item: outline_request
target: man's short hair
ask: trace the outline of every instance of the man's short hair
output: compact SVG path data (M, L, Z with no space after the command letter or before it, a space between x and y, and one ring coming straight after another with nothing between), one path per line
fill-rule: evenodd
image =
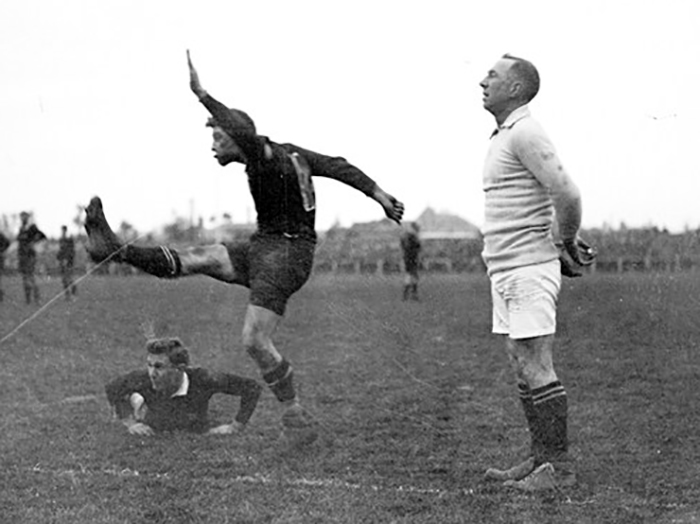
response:
M147 342L146 347L148 353L156 355L167 355L168 358L171 364L180 367L188 366L190 361L189 356L189 352L182 342L178 337L169 337L165 338L152 339Z
M508 74L513 76L522 82L523 88L523 96L526 102L530 102L538 93L540 86L540 79L539 74L535 66L530 61L505 53L502 58L511 60L514 62L510 68Z
M241 110L233 108L229 108L232 118L236 126L249 132L256 134L256 129L254 121L248 114ZM212 116L207 121L206 127L221 127L221 124Z

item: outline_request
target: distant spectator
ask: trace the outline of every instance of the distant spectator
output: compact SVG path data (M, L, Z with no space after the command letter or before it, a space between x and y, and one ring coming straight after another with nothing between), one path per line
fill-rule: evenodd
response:
M401 244L406 274L403 292L403 301L410 299L418 301L418 292L419 272L421 243L419 237L419 225L415 222L410 222L401 237Z
M2 282L2 277L4 273L5 261L5 253L8 249L11 243L9 239L0 231L0 302L2 302L4 298L4 293L1 286Z
M108 402L114 408L116 417L124 423L131 435L151 435L157 432L179 430L213 434L231 434L243 431L255 409L263 387L255 380L224 372L212 372L202 368L189 368L189 353L179 338L160 338L147 341L147 369L136 371L117 377L105 386ZM234 419L228 424L212 425L208 417L208 406L210 398L217 392L241 397L238 411Z
M73 273L75 257L75 243L73 237L67 234L67 226L63 225L61 228L62 234L59 240L59 249L57 255L57 259L59 262L64 293L67 300L76 295L77 291L77 287L73 280Z
M36 303L40 303L40 292L35 278L36 258L35 244L46 239L46 235L34 224L30 222L31 215L27 212L20 212L21 226L17 237L18 245L18 266L22 277L26 303L31 305L32 297Z

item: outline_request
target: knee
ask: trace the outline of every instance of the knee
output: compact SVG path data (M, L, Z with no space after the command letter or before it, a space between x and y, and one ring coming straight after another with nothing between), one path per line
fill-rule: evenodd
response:
M258 365L262 370L273 368L278 362L275 353L274 347L269 337L262 332L252 327L248 327L244 329L242 340L243 345L247 353Z
M263 336L261 332L254 327L256 326L246 325L243 330L242 338L242 342L244 347L249 354L256 351L261 348L265 347L265 341Z
M531 388L536 388L554 381L557 380L556 374L551 364L537 361L527 361L522 367L521 375L522 379L528 383Z

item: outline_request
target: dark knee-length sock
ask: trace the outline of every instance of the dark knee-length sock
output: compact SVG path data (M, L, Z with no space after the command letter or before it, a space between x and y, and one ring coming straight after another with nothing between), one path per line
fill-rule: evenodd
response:
M151 247L145 247L129 245L124 250L121 256L121 261L157 277L164 278L175 278L181 275L181 262L178 254L175 250L165 246Z

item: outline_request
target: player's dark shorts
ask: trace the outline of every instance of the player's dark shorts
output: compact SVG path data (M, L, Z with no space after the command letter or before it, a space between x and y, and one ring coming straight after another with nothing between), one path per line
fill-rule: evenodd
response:
M408 274L416 276L418 275L419 268L419 264L418 257L405 257L404 259L405 269Z
M315 241L302 237L290 238L282 235L255 233L248 242L225 243L239 283L250 289L250 304L270 310L279 315L283 315L289 298L306 283L311 273L315 249Z
M25 276L31 276L34 274L36 265L36 256L27 255L19 257L18 264L18 268L21 274Z

